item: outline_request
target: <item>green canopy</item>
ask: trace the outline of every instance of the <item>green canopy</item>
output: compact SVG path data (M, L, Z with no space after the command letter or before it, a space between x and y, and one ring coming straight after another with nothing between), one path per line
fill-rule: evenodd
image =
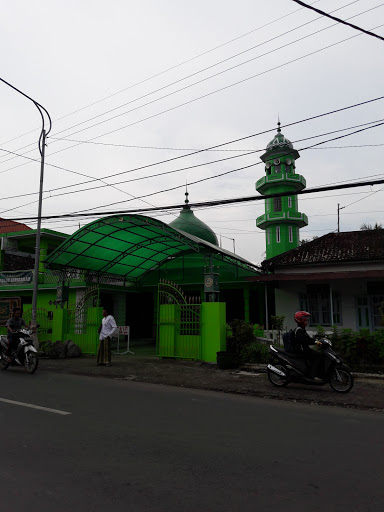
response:
M259 270L255 265L236 255L220 248L195 236L174 228L156 219L139 215L123 215L106 217L91 223L78 230L50 254L45 260L46 265L51 268L70 269L81 269L93 273L119 276L129 281L138 281L147 273L154 270L167 261L183 254L193 252L211 255L229 263L254 271Z

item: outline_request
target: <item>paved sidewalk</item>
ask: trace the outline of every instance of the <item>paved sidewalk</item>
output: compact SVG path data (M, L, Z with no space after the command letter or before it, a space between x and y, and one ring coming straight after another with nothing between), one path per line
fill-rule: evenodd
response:
M321 386L306 386L298 384L291 384L284 388L276 388L270 384L265 371L261 371L262 365L252 372L236 370L218 370L216 365L192 361L169 359L161 359L151 356L143 357L126 355L128 356L114 356L111 367L96 366L96 357L89 356L73 359L40 359L38 371L52 371L56 372L117 379L182 387L212 390L216 391L243 394L274 399L315 404L354 408L384 412L384 378L372 378L360 374L355 379L355 385L350 393L342 394L334 392L329 385Z

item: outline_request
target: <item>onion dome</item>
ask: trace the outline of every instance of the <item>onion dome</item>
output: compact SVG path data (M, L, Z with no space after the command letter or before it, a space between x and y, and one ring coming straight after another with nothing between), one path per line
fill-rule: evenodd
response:
M172 221L169 225L173 228L180 230L192 235L200 238L203 240L218 246L218 240L213 230L206 224L195 216L189 205L188 196L188 192L186 192L185 195L186 196L185 203L180 213L179 217Z
M278 154L280 156L288 154L292 155L295 160L300 157L299 153L293 148L293 144L287 139L281 131L280 125L280 121L278 121L278 125L277 132L272 140L268 144L266 148L266 152L259 158L264 162L268 159Z

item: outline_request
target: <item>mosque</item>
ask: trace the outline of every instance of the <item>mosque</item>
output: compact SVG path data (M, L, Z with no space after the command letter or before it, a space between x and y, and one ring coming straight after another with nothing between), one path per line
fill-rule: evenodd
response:
M217 236L212 229L195 215L186 192L185 203L177 218L168 224L152 218L139 215L118 215L97 220L83 227L70 236L55 231L43 229L41 237L38 307L43 319L61 315L57 311L86 305L87 301L107 305L113 310L118 325L130 325L132 338L154 338L156 334L161 283L167 283L184 302L216 301L226 303L226 322L239 318L264 327L267 323L267 316L274 313L274 289L257 280L261 273L260 267L231 252L219 247ZM299 211L296 192L305 188L306 184L304 177L296 173L296 164L299 154L292 144L282 133L278 122L277 132L261 157L265 165L265 175L256 182L256 190L266 197L264 214L257 218L256 227L265 230L267 260L299 246L299 229L308 223L307 216ZM19 230L13 225L13 231L0 233L2 243L0 262L3 280L0 284L0 306L8 304L13 296L24 309L30 307L32 294L31 276L33 261L35 231L23 225ZM83 311L81 318L87 318Z

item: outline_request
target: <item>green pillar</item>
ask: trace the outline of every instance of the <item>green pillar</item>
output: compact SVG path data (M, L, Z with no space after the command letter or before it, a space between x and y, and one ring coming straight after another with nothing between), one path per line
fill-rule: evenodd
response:
M206 362L216 362L217 358L217 352L226 350L226 303L220 302L213 302L205 303L203 302L201 306L202 351L202 360Z
M68 310L59 308L53 311L52 328L52 342L59 341L65 341L66 332L67 324L67 316Z
M248 287L244 287L243 289L244 307L244 320L247 322L251 321L250 320L250 291Z

